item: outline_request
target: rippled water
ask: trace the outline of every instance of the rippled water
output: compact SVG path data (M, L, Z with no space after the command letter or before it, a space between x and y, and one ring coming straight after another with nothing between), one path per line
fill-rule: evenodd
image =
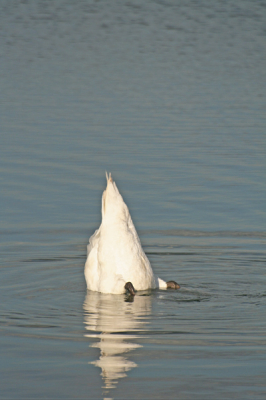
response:
M1 146L0 251L0 339L2 356L0 363L0 399L85 398L214 399L264 399L266 395L265 375L266 369L266 273L265 140L266 3L262 1L211 2L173 1L122 2L1 0L0 5ZM181 286L180 291L154 291L137 294L133 303L125 296L100 294L86 291L83 273L88 239L100 223L100 202L105 183L104 170L110 171L128 205L145 250L156 274L165 279L175 279Z

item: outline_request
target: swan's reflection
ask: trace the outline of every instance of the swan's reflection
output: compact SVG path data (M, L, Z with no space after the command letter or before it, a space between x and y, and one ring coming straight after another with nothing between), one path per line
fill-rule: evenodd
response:
M119 378L125 377L127 371L138 365L130 360L124 355L132 350L143 346L134 342L139 336L136 334L144 330L149 315L151 311L151 297L148 295L136 295L133 302L125 301L125 297L121 295L104 294L96 292L88 291L84 303L84 309L85 313L84 317L86 329L90 332L84 336L98 338L99 341L90 345L90 347L98 347L100 351L99 359L93 362L94 365L102 369L102 375L104 382L103 389L115 388ZM133 343L128 342L133 339Z

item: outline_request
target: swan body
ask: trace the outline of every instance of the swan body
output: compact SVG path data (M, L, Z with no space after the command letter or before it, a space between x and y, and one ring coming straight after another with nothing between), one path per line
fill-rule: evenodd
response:
M128 208L111 176L106 174L107 180L107 186L102 196L102 222L100 226L90 238L87 248L87 258L85 266L85 277L88 289L104 293L120 294L125 292L127 289L131 290L128 284L132 284L134 289L139 290L143 290L159 288L164 289L168 287L166 282L154 275L149 261L143 250L137 233L131 218Z

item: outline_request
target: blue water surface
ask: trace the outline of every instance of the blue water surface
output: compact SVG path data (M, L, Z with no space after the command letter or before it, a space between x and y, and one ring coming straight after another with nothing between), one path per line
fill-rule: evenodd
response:
M231 2L209 1L90 1L0 0L0 86L1 115L0 122L1 147L0 168L1 193L0 200L0 343L2 355L0 363L0 399L175 399L266 399L266 332L266 245L266 84L266 2L247 0ZM100 224L101 196L106 184L105 171L110 171L127 204L153 269L163 279L175 279L181 286L180 291L155 291L139 293L131 303L124 295L106 295L86 291L83 271L89 237Z

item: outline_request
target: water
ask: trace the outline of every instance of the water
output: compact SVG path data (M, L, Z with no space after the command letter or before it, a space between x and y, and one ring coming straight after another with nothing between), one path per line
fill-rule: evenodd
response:
M265 184L266 158L265 137L266 1L207 2L179 1L115 2L2 0L0 4L1 148L0 166L1 192L0 204L1 236L0 292L1 372L0 399L89 398L192 399L264 399L266 394L265 285L266 235ZM100 205L106 170L111 172L128 205L145 250L156 274L165 279L174 279L182 286L179 291L156 291L138 294L132 303L125 297L86 292L83 270L88 239L100 223Z

